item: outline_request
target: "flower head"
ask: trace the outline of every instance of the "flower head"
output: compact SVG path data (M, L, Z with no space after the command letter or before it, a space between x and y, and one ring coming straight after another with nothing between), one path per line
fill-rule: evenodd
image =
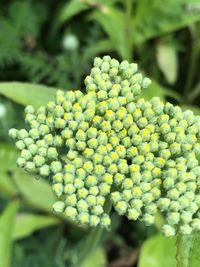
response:
M164 103L154 96L149 102L140 97L141 90L150 84L150 80L144 77L138 72L136 63L130 64L126 61L120 62L107 56L96 58L90 75L85 78L86 94L79 91L58 91L54 102L50 102L37 110L30 106L25 109L26 121L30 126L29 130L21 130L11 129L9 133L11 137L17 139L16 146L22 152L17 161L18 165L28 171L44 177L51 176L52 188L59 200L52 206L57 213L64 213L66 217L83 224L94 226L100 225L107 228L110 224L110 218L105 209L105 201L109 198L119 215L125 215L131 220L139 220L149 225L154 223L155 214L159 211L165 216L167 223L163 227L163 233L168 236L176 234L177 227L184 234L190 233L194 229L200 229L200 199L198 194L200 185L200 167L196 156L200 152L198 140L200 136L200 117L196 116L190 111L183 111L178 107L168 103Z

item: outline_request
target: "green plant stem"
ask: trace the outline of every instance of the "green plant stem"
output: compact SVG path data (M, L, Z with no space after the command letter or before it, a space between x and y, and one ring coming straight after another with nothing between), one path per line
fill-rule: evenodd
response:
M178 248L179 240L180 237L178 232L176 235L176 267L180 266L179 265L179 256L180 258L179 251L179 246Z
M133 5L132 0L125 0L126 2L125 1L126 9L126 20L125 33L127 45L126 52L126 58L130 63L132 60L132 45L131 30L132 26L131 28L131 23L132 11Z
M197 41L198 37L195 28L191 28L192 40L192 45L190 58L189 62L188 73L184 90L184 100L187 104L188 100L188 98L190 91L191 91L194 78L196 68L198 60L199 46Z
M89 255L91 253L101 244L102 239L105 229L101 227L94 227L86 238L84 242L79 246L79 253L77 261L74 266L74 267L81 266L81 265L86 259ZM110 200L108 199L106 203L105 210L106 213L109 214L111 210L112 206L112 204Z

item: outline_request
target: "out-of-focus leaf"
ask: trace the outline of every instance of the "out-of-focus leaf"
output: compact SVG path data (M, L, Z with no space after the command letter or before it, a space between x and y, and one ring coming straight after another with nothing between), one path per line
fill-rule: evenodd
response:
M189 25L200 20L199 12L196 12L196 6L199 5L199 0L150 0L152 1L146 0L137 1L137 5L136 16L133 22L133 26L132 37L135 43L139 44L151 38L159 36L163 34L169 33Z
M200 261L200 256L199 252L200 244L200 231L196 231L189 235L180 235L179 233L177 240L177 267L199 267Z
M18 192L16 187L15 186L13 182L10 178L10 176L5 172L1 172L0 170L0 192L5 195L8 196L13 196L17 195Z
M7 171L11 169L15 169L17 168L16 164L16 160L18 153L18 152L12 145L4 143L0 143L0 163L1 161L0 167L0 171Z
M30 235L31 234L35 231L40 229L45 228L56 224L60 221L56 218L52 217L33 214L22 213L17 215L15 222L13 234L13 239L20 239Z
M55 195L54 195L50 186L47 182L42 179L36 180L35 177L29 175L21 171L19 171L14 173L13 178L20 192L27 203L37 208L48 212L53 212L52 205L55 203L56 199Z
M177 65L178 63L177 58L177 54L175 48L171 45L159 42L157 46L157 59L158 65L160 69L163 73L168 83L172 84L176 81L177 77Z
M138 267L176 267L175 252L176 254L175 243L175 239L173 238L166 238L160 234L151 238L144 242L141 250L141 254L140 254Z
M149 87L147 88L142 90L141 96L145 98L146 100L150 100L153 97L160 97L160 99L165 100L165 97L169 96L176 100L181 102L181 96L176 92L168 88L166 88L161 85L154 80L153 80Z
M28 83L18 82L3 82L1 83L0 84L0 94L1 94L20 104L25 105L32 105L36 107L38 107L45 104L49 101L53 99L56 91L53 88L42 85Z
M84 56L87 58L90 58L92 55L93 57L101 53L106 52L113 51L114 49L114 47L112 43L109 39L101 39L103 40L99 40L96 44L85 48L84 52Z
M81 0L72 0L69 2L67 1L61 9L59 13L57 18L57 22L61 24L64 22L65 22L74 16L83 11L88 9L89 7L89 5L88 5Z
M15 163L17 155L17 151L13 149L13 148L11 145L0 143L0 163L1 161L0 168L0 192L4 194L9 196L13 196L17 194L17 190L12 180L11 180L9 175L8 172L11 169L16 169L16 163Z
M178 93L175 91L168 88L166 88L165 93L165 95L174 99L175 100L176 100L181 103L182 101L182 96Z
M147 88L142 90L141 96L145 98L145 100L149 100L153 97L159 97L163 100L164 100L165 94L165 89L155 81L152 81L151 85Z
M52 206L56 199L55 195L53 193L49 184L45 180L41 179L37 180L32 176L16 167L17 152L14 147L10 145L0 144L0 159L1 165L0 170L4 173L10 172L10 178L8 174L6 177L10 179L12 176L13 182L10 180L6 185L15 183L15 187L18 189L18 193L22 195L26 202L35 207L45 211L52 212ZM0 185L5 185L5 179L7 179L3 176L3 180L0 179ZM13 192L14 188L9 188L11 193ZM0 186L0 192L2 189Z
M187 101L188 103L192 103L200 94L200 82L197 83L197 84L188 95L187 97Z
M106 257L103 249L101 248L97 248L97 249L93 251L89 254L87 258L80 266L81 267L105 267L106 265Z
M13 201L8 205L3 213L0 218L0 266L5 267L9 267L10 265L12 249L12 240L13 230L15 218L18 208L18 201Z
M99 22L102 27L107 34L113 46L122 58L126 58L127 56L127 43L125 29L126 25L125 24L126 20L125 13L124 13L118 9L108 6L105 9L95 10L92 15L93 19Z
M200 115L200 108L197 106L186 105L182 105L181 108L184 110L189 110L193 111L195 115Z

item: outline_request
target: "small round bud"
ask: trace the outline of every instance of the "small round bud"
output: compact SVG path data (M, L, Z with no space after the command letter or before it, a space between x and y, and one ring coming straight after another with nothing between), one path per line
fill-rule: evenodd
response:
M62 213L64 210L65 206L64 202L60 201L58 201L54 203L53 206L53 210L57 213Z

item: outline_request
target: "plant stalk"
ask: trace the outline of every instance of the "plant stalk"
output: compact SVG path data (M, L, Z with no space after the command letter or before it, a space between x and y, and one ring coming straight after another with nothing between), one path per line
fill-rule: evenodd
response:
M105 229L101 227L96 227L92 229L91 230L89 234L85 239L85 243L84 241L82 245L81 243L79 249L80 251L77 261L74 266L74 267L81 266L81 265L86 259L89 255L91 253L101 244L102 239ZM105 205L105 211L108 215L110 213L112 206L112 204L110 200L108 198Z
M127 49L126 54L126 58L130 63L132 60L132 46L131 29L131 21L133 5L132 0L126 0L125 4L126 6L126 20L125 33L127 46L126 51Z
M195 26L191 28L192 42L191 53L189 62L188 73L184 90L184 99L186 103L188 102L188 98L190 93L192 89L193 82L195 74L195 72L198 60L199 46L197 40L198 42L198 37L196 31Z

